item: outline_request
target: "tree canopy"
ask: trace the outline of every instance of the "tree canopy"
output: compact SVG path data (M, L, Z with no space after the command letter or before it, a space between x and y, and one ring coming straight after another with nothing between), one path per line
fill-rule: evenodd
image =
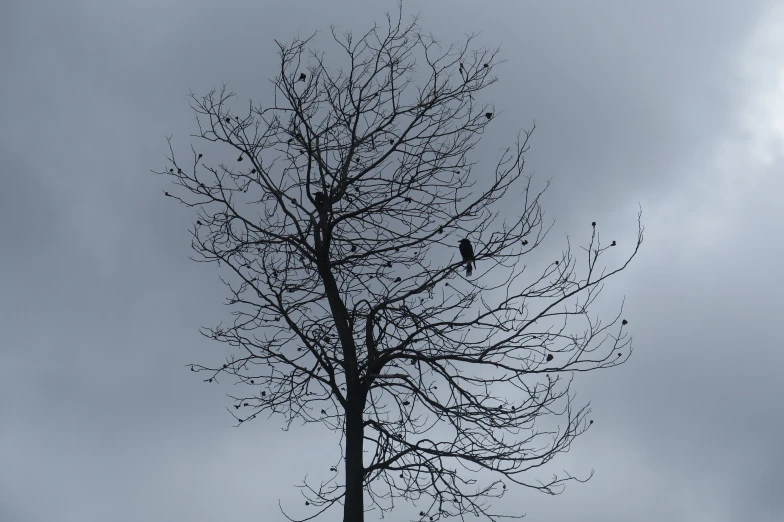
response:
M198 211L191 242L200 262L216 262L225 270L235 322L204 330L204 335L233 347L224 364L190 366L210 383L225 375L245 385L229 410L241 426L268 412L283 415L287 429L294 420L322 424L342 435L329 480L303 486L307 510L289 518L308 521L338 503L343 505L343 522L360 522L366 509L391 510L397 497L415 503L420 521L475 514L498 520L489 500L517 484L555 495L573 475L556 475L547 483L528 479L529 472L548 463L591 425L588 405L576 406L570 386L575 373L615 367L627 360L632 350L626 324L619 314L606 324L587 313L606 280L626 267L642 245L642 225L623 260L608 269L601 260L622 245L602 241L595 222L581 256L568 248L538 272L525 263L547 234L540 200L545 187L536 192L523 166L533 128L520 132L491 168L479 166L473 152L485 129L497 119L496 108L479 100L482 90L497 81L498 50L474 49L475 35L447 48L421 29L416 18L406 24L400 14L358 36L331 29L344 61L335 69L322 51L311 50L312 37L278 45L281 67L272 82L275 98L267 108L251 103L241 111L226 86L202 96L191 94L199 128L197 138L231 152L231 160L215 160L204 143L180 160L170 140L170 164L162 171L179 187L166 195ZM467 238L473 246L473 273L468 275L458 244Z

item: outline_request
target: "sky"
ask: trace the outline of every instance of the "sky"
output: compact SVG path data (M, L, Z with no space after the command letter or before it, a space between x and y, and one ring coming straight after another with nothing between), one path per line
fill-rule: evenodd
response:
M185 365L223 360L228 347L201 337L199 330L229 316L217 267L189 261L193 212L162 196L170 181L150 173L166 166L168 134L183 155L197 130L187 93L203 93L228 81L240 100L269 103L277 62L275 42L320 31L315 42L327 41L329 24L361 32L396 7L392 1L69 1L9 1L0 5L0 332L0 521L283 521L279 505L298 516L307 513L296 484L331 465L332 437L324 430L294 427L286 433L277 417L236 427L228 412L230 387L205 385ZM422 27L448 43L479 31L479 44L502 47L499 82L482 94L500 113L476 154L489 169L520 128L537 127L525 161L538 182L552 180L543 202L548 219L556 222L541 251L560 254L567 235L574 244L589 238L591 220L627 250L635 238L637 209L642 207L646 242L630 267L607 284L597 313L612 317L622 300L636 350L626 365L577 379L578 402L591 402L596 426L550 464L552 471L595 476L555 497L520 489L495 504L502 510L522 512L530 522L784 521L781 380L784 351L779 329L784 291L781 194L784 184L784 7L772 1L426 1L405 4L404 15L420 14ZM335 510L318 520L340 520Z

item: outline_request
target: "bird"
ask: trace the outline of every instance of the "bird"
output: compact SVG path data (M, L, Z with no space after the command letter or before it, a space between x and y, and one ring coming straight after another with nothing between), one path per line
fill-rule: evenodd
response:
M554 357L553 356L552 354L548 354L546 359L547 359L548 362L552 361Z
M622 325L627 325L628 323L629 322L625 319L622 320Z
M302 82L306 81L306 75L305 73L301 73L299 77L299 81L303 81Z
M475 265L475 257L473 249L471 244L468 239L462 239L459 244L459 249L463 260L466 264L466 272L467 276L471 276L473 269Z
M528 241L527 240L523 240L522 245L524 246L528 244Z
M611 246L615 246L617 245L616 241L612 241Z
M594 222L596 221L592 222L592 227L595 227L596 226L596 222Z
M314 195L314 200L317 208L324 206L325 202L325 198L324 193L320 192L316 192Z
M243 156L241 155L240 155L237 160L239 162L241 162L243 160Z
M493 117L493 113L492 112L488 112L486 113L485 114L486 118L489 120Z

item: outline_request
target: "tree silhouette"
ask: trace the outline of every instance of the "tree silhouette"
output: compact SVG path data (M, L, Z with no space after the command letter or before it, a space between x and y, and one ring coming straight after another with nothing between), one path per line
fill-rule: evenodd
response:
M523 167L532 130L521 132L492 169L475 170L471 153L486 128L499 117L475 99L480 91L493 83L497 51L472 48L474 36L446 49L420 29L416 18L404 25L401 6L397 16L359 36L331 31L348 65L335 71L326 65L323 52L308 51L312 38L279 45L280 71L274 81L274 103L265 108L250 104L247 116L230 119L232 96L225 88L192 98L200 132L195 137L228 148L226 163L211 167L194 147L189 167L177 160L169 138L171 168L163 170L184 193L167 195L198 211L191 244L201 259L226 268L235 323L203 330L204 335L233 346L233 354L218 366L189 365L193 372L207 372L208 383L226 374L246 385L229 410L240 425L266 412L284 415L286 430L294 420L323 424L342 435L331 477L317 485L302 484L307 510L298 520L311 520L337 503L343 506L343 522L361 522L366 509L392 510L395 497L414 503L420 520L439 520L471 514L497 520L488 499L502 496L510 483L557 495L568 480L582 480L567 474L543 483L527 479L525 473L546 464L588 428L588 406L576 407L570 388L573 373L613 367L629 359L630 339L617 317L607 325L590 318L587 311L606 279L624 269L636 254L643 238L640 224L635 248L612 270L598 264L606 251L594 226L581 267L567 246L558 264L549 264L536 276L522 263L546 236L540 199ZM469 237L481 271L468 281L457 243ZM558 421L560 429L542 429L535 423L546 416ZM519 214L499 211L505 198ZM567 324L580 320L579 334L567 332ZM219 148L206 157L221 158Z

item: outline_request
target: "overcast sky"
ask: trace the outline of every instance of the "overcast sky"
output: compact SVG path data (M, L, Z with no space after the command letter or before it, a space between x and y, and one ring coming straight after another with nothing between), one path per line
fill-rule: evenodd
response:
M295 484L333 464L331 439L324 430L296 429L284 434L276 417L235 428L226 408L230 387L206 385L184 367L189 362L216 363L228 354L227 346L200 337L199 326L213 326L228 314L217 267L189 262L192 212L162 196L170 182L149 172L164 168L169 133L183 155L197 130L187 95L229 82L241 100L269 103L277 62L273 39L287 40L329 27L363 30L396 6L390 1L37 1L5 0L0 7L0 396L0 522L281 521L278 502L297 516L307 513ZM489 167L520 128L538 125L526 162L539 181L553 180L544 202L548 217L558 220L542 250L560 254L567 233L574 244L589 238L591 220L628 250L633 240L639 204L647 234L640 254L627 271L606 285L600 315L614 315L623 297L636 352L627 364L577 381L578 401L591 401L597 425L549 466L583 476L595 468L595 478L553 498L528 490L514 492L496 505L525 512L531 522L783 521L784 477L781 326L784 280L781 270L784 174L784 8L772 1L450 1L407 2L406 14L420 13L422 26L447 43L479 31L482 45L501 45L504 64L495 69L500 81L482 96L502 113L484 138L479 160ZM340 520L337 509L319 520Z

